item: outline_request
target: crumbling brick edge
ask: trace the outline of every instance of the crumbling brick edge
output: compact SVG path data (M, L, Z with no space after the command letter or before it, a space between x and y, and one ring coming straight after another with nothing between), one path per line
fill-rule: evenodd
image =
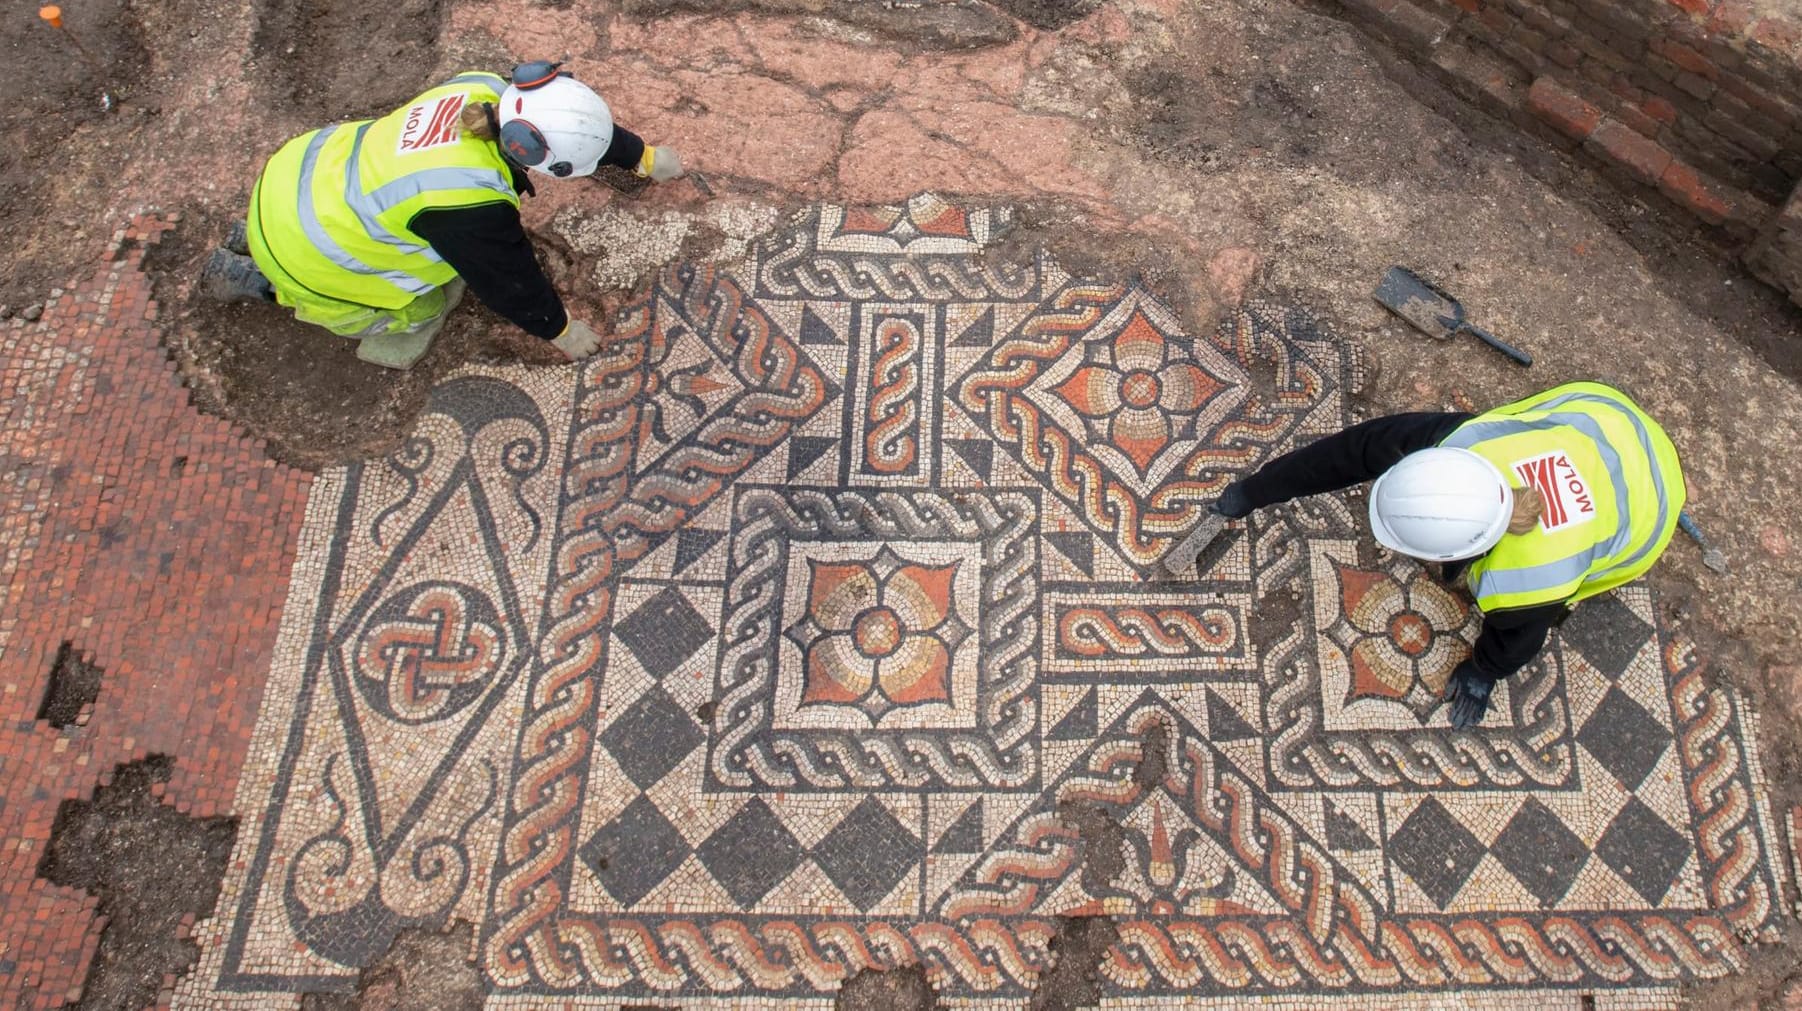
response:
M1677 210L1723 240L1755 275L1802 305L1802 99L1802 20L1756 14L1750 0L1337 0L1349 18L1391 42L1407 58L1466 100L1548 143L1598 166L1616 186Z

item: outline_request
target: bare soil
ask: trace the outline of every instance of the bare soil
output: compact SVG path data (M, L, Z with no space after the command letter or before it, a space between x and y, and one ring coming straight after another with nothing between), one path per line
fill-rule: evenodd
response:
M276 460L308 471L385 454L397 448L426 402L432 386L447 373L469 361L518 361L559 364L561 356L493 315L472 299L458 309L423 360L403 373L359 361L354 341L297 321L288 310L267 303L222 303L190 295L191 280L225 231L224 225L202 216L190 216L152 252L145 261L160 301L176 309L164 337L200 409L230 418L252 436L266 441L267 452Z
M845 981L834 1000L835 1011L932 1011L940 1007L936 993L930 984L924 966L917 964L885 971L866 968Z
M72 642L64 641L53 661L44 699L37 718L60 730L76 725L97 699L103 674L103 670L75 649Z
M756 11L774 14L816 16L919 50L953 50L977 48L1012 41L1019 33L1013 22L992 8L974 0L927 0L917 3L831 2L827 0L623 0L622 9L635 16L648 19L680 13L724 14L739 11ZM1021 7L1042 7L1048 11L1090 5L1096 0L1016 0ZM1019 12L1011 9L1012 1L998 5L1031 22Z
M51 287L65 283L86 260L70 255L73 233L89 228L110 231L110 226L81 221L43 221L47 189L61 184L55 173L46 170L46 154L54 159L92 125L135 125L147 52L135 0L67 0L60 4L65 28L61 32L36 16L37 4L13 3L0 18L0 64L7 68L12 99L0 105L0 131L8 140L0 146L0 231L11 247L0 259L0 303L17 310L45 300ZM111 95L114 111L103 110L102 93Z
M166 976L183 973L198 959L198 946L184 935L196 919L212 912L237 829L234 818L195 819L178 812L155 797L152 786L169 780L173 765L167 757L153 757L116 768L111 784L99 787L90 801L66 800L59 809L52 836L39 867L39 876L57 885L83 890L99 898L99 914L107 919L80 999L66 1007L99 1011L142 1008L155 999Z
M258 75L271 104L292 106L320 123L376 117L390 111L422 89L421 73L435 63L442 22L443 0L392 0L382 3L348 3L331 0L262 0L256 5L252 55L262 73Z
M387 952L362 971L353 992L342 994L307 994L301 1000L301 1011L480 1011L487 997L480 972L468 957L474 945L474 930L469 924L457 922L442 932L410 930L399 933Z

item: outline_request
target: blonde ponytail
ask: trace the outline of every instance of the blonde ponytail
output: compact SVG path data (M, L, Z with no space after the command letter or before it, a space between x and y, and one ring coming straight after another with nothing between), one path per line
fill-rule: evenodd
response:
M462 108L459 118L461 129L463 133L481 140L492 141L498 137L496 106L491 103L469 103Z
M1541 494L1535 489L1527 487L1513 489L1513 503L1512 512L1508 527L1508 533L1517 535L1527 533L1538 524L1543 513L1545 505Z

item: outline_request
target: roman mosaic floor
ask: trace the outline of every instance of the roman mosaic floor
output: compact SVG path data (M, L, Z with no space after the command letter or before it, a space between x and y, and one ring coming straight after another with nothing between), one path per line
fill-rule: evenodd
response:
M1124 1005L1439 1006L1646 1008L1673 1005L1679 984L1731 974L1778 928L1787 862L1762 794L1751 716L1638 586L1585 604L1472 732L1451 732L1438 693L1479 624L1466 598L1370 542L1355 494L1299 502L1234 525L1184 578L1161 577L1156 563L1230 479L1283 450L1359 418L1360 360L1327 321L1286 305L1247 303L1212 333L1188 333L1160 300L1124 279L1073 277L1046 255L1020 263L984 254L1009 214L921 196L898 208L805 210L733 267L675 266L621 315L607 349L580 369L474 368L443 384L403 450L313 482L272 670L238 793L239 837L216 917L195 926L203 957L176 995L188 1007L263 1008L273 995L343 989L405 929L468 921L493 1007L825 1003L859 969L923 964L943 1003L1022 1006L1055 962L1068 917L1106 917L1118 936L1096 967L1105 997Z

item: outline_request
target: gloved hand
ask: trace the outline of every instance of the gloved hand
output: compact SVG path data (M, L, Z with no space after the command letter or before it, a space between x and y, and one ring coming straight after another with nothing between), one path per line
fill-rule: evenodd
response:
M1450 721L1453 729L1461 730L1477 725L1487 713L1495 681L1479 671L1471 660L1466 659L1453 672L1446 686L1445 696L1450 702Z
M636 171L639 176L647 176L657 182L668 181L683 176L684 170L679 154L671 148L646 145Z
M1248 499L1241 482L1235 481L1228 486L1211 506L1212 511L1231 519L1242 519L1255 510Z
M601 337L585 323L572 317L561 335L550 342L573 361L578 361L592 356L598 349L601 343Z

